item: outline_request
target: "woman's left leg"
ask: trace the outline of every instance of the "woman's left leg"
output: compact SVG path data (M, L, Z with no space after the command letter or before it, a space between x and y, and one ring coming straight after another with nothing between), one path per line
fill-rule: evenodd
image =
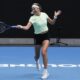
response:
M47 55L47 51L49 44L49 40L44 40L42 44L42 55L43 59L44 69L42 77L43 79L48 77L48 75L49 75L47 71L48 61Z

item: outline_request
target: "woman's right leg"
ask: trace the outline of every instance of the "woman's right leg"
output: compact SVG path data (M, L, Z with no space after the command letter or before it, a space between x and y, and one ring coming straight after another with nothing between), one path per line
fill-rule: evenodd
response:
M40 50L41 46L39 45L35 45L35 57L34 57L36 62L36 66L38 70L40 69L39 60L40 54Z
M40 54L40 50L41 46L39 45L35 45L35 61L39 60Z

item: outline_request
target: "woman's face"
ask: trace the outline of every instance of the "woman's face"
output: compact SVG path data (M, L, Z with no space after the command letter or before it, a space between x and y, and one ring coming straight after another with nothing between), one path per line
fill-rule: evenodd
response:
M32 11L34 15L35 14L41 11L40 10L38 7L32 7Z

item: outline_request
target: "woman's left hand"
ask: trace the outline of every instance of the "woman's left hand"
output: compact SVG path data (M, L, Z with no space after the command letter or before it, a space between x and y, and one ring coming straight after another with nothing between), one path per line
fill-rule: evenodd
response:
M54 16L59 16L60 15L62 11L60 10L54 12Z

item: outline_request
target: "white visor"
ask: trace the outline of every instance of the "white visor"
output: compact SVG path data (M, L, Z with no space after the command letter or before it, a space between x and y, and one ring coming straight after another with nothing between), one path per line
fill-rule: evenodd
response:
M32 8L39 8L39 6L37 5L32 5Z

